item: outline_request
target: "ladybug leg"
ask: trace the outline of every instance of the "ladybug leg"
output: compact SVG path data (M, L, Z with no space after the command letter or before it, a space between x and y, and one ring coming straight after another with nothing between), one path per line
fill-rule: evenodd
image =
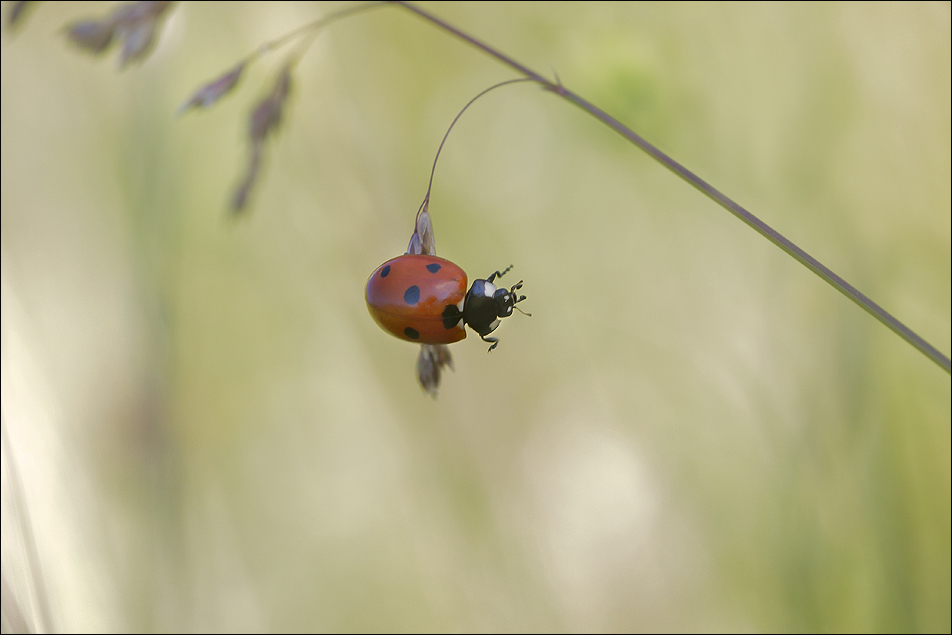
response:
M513 307L520 311L522 313L528 316L532 316L531 315L514 306L518 303L526 299L526 295L517 295L516 291L520 290L523 286L523 281L520 280L519 282L511 287L509 291L509 294L512 300Z
M491 344L487 352L491 352L495 348L497 347L499 342L498 338L492 337L481 336L481 339L486 342Z
M519 282L511 287L508 293L512 303L512 308L514 308L525 315L531 318L531 313L527 313L517 306L516 304L525 300L527 296L523 295L518 295L515 293L523 287L523 281L520 280Z
M498 270L491 275L487 278L487 282L492 283L496 277L501 277L513 268L513 265L511 265L501 272Z

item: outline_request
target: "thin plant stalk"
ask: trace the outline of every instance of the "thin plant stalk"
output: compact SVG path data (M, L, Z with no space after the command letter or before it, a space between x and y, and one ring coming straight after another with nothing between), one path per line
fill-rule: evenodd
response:
M450 133L457 122L466 110L477 100L487 93L503 86L515 83L531 81L535 81L534 78L527 77L508 80L496 84L482 91L470 100L461 110L452 121L443 138L439 146L432 166L427 189L424 199L417 213L417 218L428 209L433 180L437 163L442 150Z
M394 0L393 4L400 6L458 38L465 41L559 96L574 104L618 133L683 180L742 221L824 280L946 371L952 373L949 358L876 303L816 259L740 205L623 124L580 96L565 88L559 81L553 82L492 47L476 39L428 12L408 2Z
M282 47L291 41L306 36L292 57L291 65L307 49L317 31L330 23L366 10L392 4L400 6L450 34L472 45L524 76L526 80L534 81L547 90L577 106L628 140L670 171L746 224L832 286L947 372L952 374L952 364L948 357L879 305L809 254L742 206L604 111L562 85L558 78L553 82L501 52L415 5L401 0L385 0L377 2L366 2L337 11L262 45L231 72L235 77L224 82L225 90L213 89L214 99L205 100L200 91L182 108L200 104L206 105L228 91L236 82L242 68L261 56ZM417 215L426 210L429 196L427 195Z

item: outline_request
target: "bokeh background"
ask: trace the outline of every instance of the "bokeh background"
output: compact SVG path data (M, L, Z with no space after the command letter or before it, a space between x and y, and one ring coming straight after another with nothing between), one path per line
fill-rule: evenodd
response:
M950 376L798 264L586 114L529 84L504 88L482 99L462 118L440 158L431 204L439 253L478 277L513 263L533 316L506 319L493 354L474 335L452 347L455 365L434 401L421 392L413 371L418 348L384 334L367 315L362 289L373 268L405 250L437 146L457 110L479 91L514 74L491 59L399 8L384 8L337 23L320 36L295 70L292 101L247 216L229 220L226 205L244 165L246 118L283 62L279 52L252 66L236 93L210 110L174 117L185 97L263 43L344 5L272 3L178 4L147 61L119 73L115 52L97 59L65 43L63 25L114 7L105 3L39 4L18 29L2 33L2 237L3 578L5 612L15 601L31 628L65 630L795 630L950 631ZM950 350L950 4L611 4L587 3L427 3L428 9L603 107L806 249L948 354ZM28 562L32 538L40 566Z

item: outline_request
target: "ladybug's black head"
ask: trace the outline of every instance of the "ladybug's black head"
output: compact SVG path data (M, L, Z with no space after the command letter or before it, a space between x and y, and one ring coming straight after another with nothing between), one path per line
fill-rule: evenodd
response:
M511 266L502 272L497 271L485 280L479 279L474 281L465 299L463 314L464 322L480 335L483 340L491 343L490 351L498 345L498 339L486 337L498 327L500 319L512 315L516 304L527 298L523 295L519 297L516 292L523 287L523 282L519 281L508 290L504 288L497 288L493 283L496 277L500 277L510 270Z

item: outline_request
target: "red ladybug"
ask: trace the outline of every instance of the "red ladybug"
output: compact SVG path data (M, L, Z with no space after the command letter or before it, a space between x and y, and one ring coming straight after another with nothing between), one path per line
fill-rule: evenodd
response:
M498 339L488 336L499 324L500 319L511 315L516 303L524 300L526 296L517 296L516 291L522 288L522 281L508 289L496 287L492 281L508 272L511 266L502 272L497 271L484 280L475 280L467 293L467 277L464 271L452 262L435 256L406 254L385 262L369 278L366 289L366 300L370 314L381 327L398 338L422 344L447 344L466 338L465 323L478 333L484 341L491 344L490 351L498 345Z

